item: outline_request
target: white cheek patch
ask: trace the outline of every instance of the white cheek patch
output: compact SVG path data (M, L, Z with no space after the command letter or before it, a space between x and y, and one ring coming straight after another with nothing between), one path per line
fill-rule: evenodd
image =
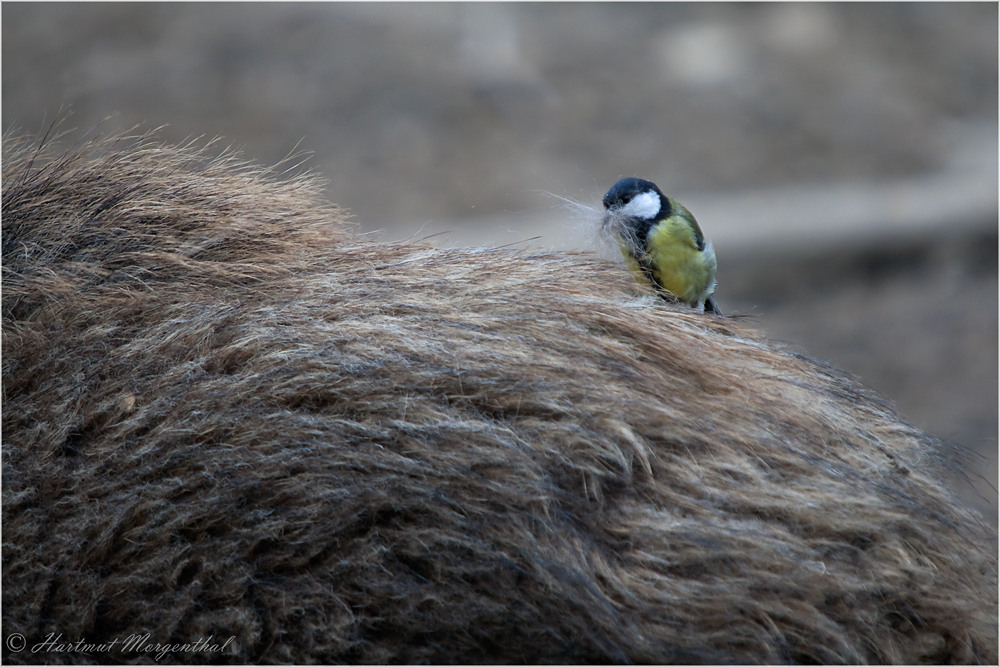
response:
M641 219L651 219L655 217L660 209L661 202L657 193L651 191L647 191L636 196L623 207L621 211L624 215Z

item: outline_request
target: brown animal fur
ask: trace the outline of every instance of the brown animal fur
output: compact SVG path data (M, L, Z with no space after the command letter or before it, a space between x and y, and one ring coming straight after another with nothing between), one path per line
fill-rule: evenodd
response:
M22 633L29 648L51 633L96 644L148 631L151 645L235 637L222 654L172 652L166 661L363 662L997 662L997 578L992 532L959 506L944 483L931 438L900 421L883 400L831 368L772 347L742 324L625 293L623 271L587 256L502 250L441 250L418 244L368 242L342 230L342 212L320 202L316 183L304 177L286 179L193 149L119 137L60 155L22 137L5 140L3 203L3 634ZM12 652L4 646L5 662L153 661L155 653Z

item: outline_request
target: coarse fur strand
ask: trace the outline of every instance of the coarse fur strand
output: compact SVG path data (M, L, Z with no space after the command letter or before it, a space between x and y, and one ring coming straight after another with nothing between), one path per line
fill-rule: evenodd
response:
M835 369L777 348L739 321L710 317L636 293L623 269L585 255L500 249L443 250L420 244L371 242L352 234L309 176L285 176L187 146L167 146L148 135L111 137L65 151L31 137L11 135L3 143L3 633L22 633L30 645L52 633L96 643L143 632L161 644L234 637L223 654L176 653L169 660L196 662L581 662L894 663L997 662L997 578L993 531L954 500L935 440L902 422L884 400ZM4 646L4 662L153 662L155 654L17 653Z

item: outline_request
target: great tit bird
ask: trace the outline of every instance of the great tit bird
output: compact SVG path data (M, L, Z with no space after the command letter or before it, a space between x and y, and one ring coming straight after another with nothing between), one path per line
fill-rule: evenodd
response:
M671 293L680 301L714 314L723 315L712 296L716 285L717 260L711 242L705 239L694 217L683 205L664 195L654 182L636 178L625 178L618 181L604 196L603 203L606 210L603 226L615 236L630 268L657 288Z

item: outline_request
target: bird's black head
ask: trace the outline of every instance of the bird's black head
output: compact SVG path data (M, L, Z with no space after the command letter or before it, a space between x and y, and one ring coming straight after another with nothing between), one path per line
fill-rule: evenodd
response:
M625 251L637 259L646 255L649 232L657 222L669 216L672 212L670 202L653 182L631 177L619 180L604 196L603 203L606 210L602 225L602 229L616 236Z
M657 220L670 216L670 202L653 182L633 177L619 179L603 197L603 204L608 213L619 214L642 220Z

